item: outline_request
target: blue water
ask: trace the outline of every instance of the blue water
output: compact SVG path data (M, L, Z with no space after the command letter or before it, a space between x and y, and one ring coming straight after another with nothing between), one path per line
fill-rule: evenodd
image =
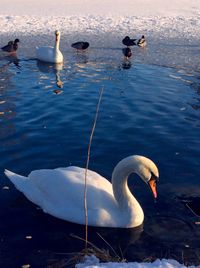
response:
M128 155L137 154L149 157L157 164L160 174L160 181L158 187L159 201L155 204L147 187L138 179L130 179L129 184L144 209L145 219L143 228L138 231L130 230L97 229L109 243L124 252L124 257L131 261L166 257L197 264L199 260L200 244L197 238L200 233L199 228L194 222L200 220L178 200L179 196L200 196L199 173L200 143L199 139L200 121L200 76L196 68L172 67L162 64L162 58L155 63L145 60L145 53L140 51L137 57L133 57L128 64L124 62L120 48L102 48L95 47L84 53L64 51L65 60L64 65L43 64L30 57L10 58L2 56L0 62L0 136L1 143L0 160L0 259L1 267L20 267L24 264L31 264L31 267L46 267L53 259L56 263L69 256L58 254L79 251L85 244L71 237L71 232L84 237L84 227L58 220L44 213L18 192L5 176L3 172L5 168L27 176L33 169L50 168L72 165L85 167L89 140L100 92L104 88L92 145L89 168L110 179L112 171L117 162ZM98 246L106 247L102 240L97 237L95 228L90 228L89 238ZM25 237L31 236L32 240Z

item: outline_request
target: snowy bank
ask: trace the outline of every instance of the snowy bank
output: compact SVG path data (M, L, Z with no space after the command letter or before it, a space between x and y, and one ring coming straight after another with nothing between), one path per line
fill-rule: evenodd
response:
M160 260L158 259L155 261L151 263L147 262L139 263L135 262L125 263L100 263L98 259L95 256L85 257L85 262L76 265L76 268L152 268L185 268L187 267L183 265L174 260L168 260L164 259ZM194 266L188 266L188 268L194 268Z
M11 35L19 33L26 35L35 35L39 33L48 34L56 29L60 29L62 33L73 34L84 32L86 35L108 33L113 32L119 35L129 34L134 36L136 34L148 34L148 36L161 35L167 38L173 38L180 37L189 41L192 38L199 39L200 35L200 0L171 0L167 1L159 0L145 0L141 1L137 0L114 0L101 1L99 0L71 0L58 2L46 0L37 1L13 0L11 3L5 0L1 0L0 16L1 30L1 34Z
M96 15L76 16L78 15L70 16L52 16L42 17L23 15L24 16L10 15L0 15L1 32L2 34L11 35L21 34L26 35L51 34L55 29L59 29L62 33L69 34L76 34L83 33L86 35L98 35L116 33L121 36L128 34L134 36L140 34L145 34L150 37L157 37L161 36L165 38L181 38L188 41L192 39L196 40L200 38L200 11L197 16L192 15L187 17L183 16L169 17L163 17L156 15L148 17L130 16L106 16Z

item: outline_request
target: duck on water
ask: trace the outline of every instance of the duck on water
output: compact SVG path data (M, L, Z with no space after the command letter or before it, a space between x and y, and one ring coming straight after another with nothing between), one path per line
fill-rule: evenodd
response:
M9 41L8 44L0 48L5 52L11 53L15 53L17 51L18 47L18 43L20 42L19 39L15 39L14 41Z

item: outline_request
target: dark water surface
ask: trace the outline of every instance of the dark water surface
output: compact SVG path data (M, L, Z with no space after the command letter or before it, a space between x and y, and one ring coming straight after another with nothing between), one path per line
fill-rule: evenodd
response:
M24 264L29 264L33 267L44 267L53 262L61 262L69 256L63 253L77 252L84 247L84 243L70 236L71 232L84 238L84 227L59 220L44 213L24 197L5 176L3 172L6 168L23 175L28 175L31 170L74 165L85 167L88 144L100 91L104 88L99 114L91 149L90 168L110 179L112 171L117 162L128 155L137 154L144 155L152 159L158 166L160 173L160 181L158 187L159 200L155 204L148 189L138 178L130 179L129 184L144 209L145 217L144 227L136 230L125 230L89 228L89 238L96 246L108 248L96 232L100 233L114 248L120 254L119 247L128 261L152 260L156 258L174 258L186 264L198 264L200 260L200 228L198 223L200 219L184 206L178 197L200 196L199 172L200 144L199 134L200 128L200 76L196 65L190 65L191 57L184 55L185 61L191 66L181 66L179 56L176 62L175 56L187 48L178 49L170 55L171 47L165 47L165 61L159 56L154 63L150 55L151 47L145 50L135 49L133 58L128 63L123 60L121 49L109 47L103 48L96 46L83 53L76 53L72 50L64 49L65 63L61 65L43 64L34 60L27 46L24 52L20 51L19 59L1 56L0 65L0 179L0 267L20 267ZM171 65L166 63L166 50L174 61ZM152 49L155 56L156 51Z

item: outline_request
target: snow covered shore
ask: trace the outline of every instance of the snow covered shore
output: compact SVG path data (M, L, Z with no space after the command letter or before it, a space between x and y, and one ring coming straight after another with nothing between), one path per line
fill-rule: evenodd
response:
M160 260L157 259L157 260L151 263L139 263L135 262L129 263L99 263L99 261L95 256L85 257L85 262L76 265L76 268L185 268L187 267L183 265L174 260L168 260L164 259ZM188 266L188 268L196 268L193 266Z
M121 35L129 34L134 36L138 34L145 34L152 37L162 36L162 38L180 38L189 41L193 39L198 40L200 37L200 13L186 17L184 16L164 17L156 15L147 17L133 16L127 16L113 15L109 16L95 15L92 14L83 16L84 15L64 16L53 16L41 17L25 15L21 16L15 15L0 15L1 32L2 34L11 35L21 34L26 35L51 34L55 29L59 29L62 33L71 34L85 33L85 35L97 35L113 33L117 33Z
M49 34L57 28L63 33L70 34L74 33L97 34L97 35L105 33L116 32L121 35L128 34L132 35L139 34L148 34L148 36L162 36L168 38L175 38L179 37L188 41L192 39L198 40L200 37L200 0L173 0L166 1L158 0L145 0L141 1L137 0L132 1L130 0L109 0L105 1L95 0L84 0L50 1L46 0L36 1L14 0L11 2L4 0L0 0L0 21L2 34L11 35L19 33L25 35Z

